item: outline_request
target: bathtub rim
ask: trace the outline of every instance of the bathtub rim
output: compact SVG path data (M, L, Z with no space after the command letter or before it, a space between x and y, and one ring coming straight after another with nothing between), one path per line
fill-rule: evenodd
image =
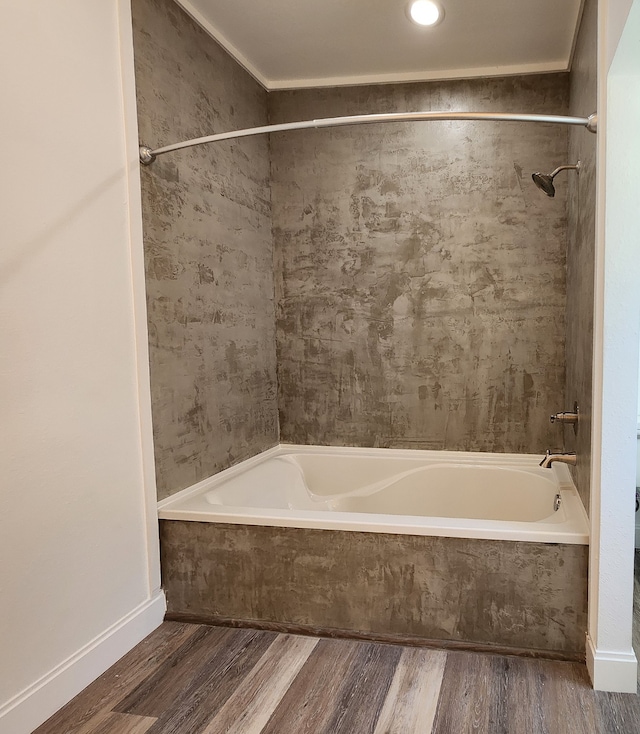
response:
M567 466L557 463L551 468L558 482L560 494L569 519L566 523L523 522L496 520L477 520L462 518L426 517L356 513L219 506L203 502L188 509L180 509L175 506L188 501L193 505L198 496L214 489L217 485L275 457L288 454L308 454L341 456L440 460L450 463L499 465L516 468L530 467L541 460L542 455L524 454L330 446L313 446L290 444L279 444L157 502L159 520L177 520L226 524L306 528L310 529L416 535L430 535L440 537L459 537L546 543L589 545L589 521Z

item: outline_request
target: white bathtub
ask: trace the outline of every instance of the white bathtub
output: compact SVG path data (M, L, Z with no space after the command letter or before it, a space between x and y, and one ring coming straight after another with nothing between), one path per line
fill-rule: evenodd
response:
M159 519L401 534L475 538L553 543L588 544L588 520L566 465L555 463L551 469L539 468L540 456L525 455L280 445L159 502Z

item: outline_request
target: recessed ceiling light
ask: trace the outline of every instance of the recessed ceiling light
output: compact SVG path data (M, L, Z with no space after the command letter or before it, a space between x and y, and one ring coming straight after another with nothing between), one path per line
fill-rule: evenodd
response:
M414 23L423 26L433 26L439 23L444 16L444 12L441 6L431 0L416 0L409 5L409 16Z

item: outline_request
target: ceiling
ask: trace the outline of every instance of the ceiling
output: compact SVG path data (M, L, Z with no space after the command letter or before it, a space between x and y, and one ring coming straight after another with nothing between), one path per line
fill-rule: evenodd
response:
M582 0L439 0L445 11L444 21L432 28L419 27L407 19L408 0L237 0L175 0L267 89L278 89L355 84L429 80L564 71L569 68L574 40L581 13Z

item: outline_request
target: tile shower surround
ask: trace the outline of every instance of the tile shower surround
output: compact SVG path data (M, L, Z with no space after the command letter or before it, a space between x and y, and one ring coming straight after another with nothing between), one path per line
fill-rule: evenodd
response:
M590 509L591 416L592 402L593 317L595 250L596 135L582 136L575 130L569 130L568 163L582 162L579 176L571 175L566 183L569 194L568 206L567 291L571 296L567 301L566 332L566 384L567 408L573 408L573 400L580 405L582 419L576 436L571 428L566 428L564 434L567 450L576 450L578 464L572 474L586 510ZM587 109L589 114L597 108L596 83L597 0L586 0L580 32L577 41L570 79L570 114L581 116Z
M274 296L268 138L263 136L236 143L202 147L159 158L152 166L142 169L142 193L156 473L159 500L278 443ZM267 93L171 0L134 0L132 4L140 138L154 145L204 134L267 124Z
M558 428L549 424L549 415L565 403L565 322L566 182L559 183L556 199L546 198L529 180L532 170L551 170L568 156L566 127L518 123L430 123L367 125L271 135L271 180L276 289L280 434L282 442L356 446L539 453L557 444ZM281 92L269 94L271 122L352 114L425 109L498 110L566 114L568 101L568 74Z
M189 150L162 158L142 173L156 466L159 494L163 498L279 442L472 450L534 452L562 443L557 427L548 425L548 414L566 406L565 389L586 394L589 375L575 375L587 362L588 335L567 323L567 373L565 377L565 254L567 243L566 193L573 183L560 182L556 199L547 199L529 182L532 170L549 170L567 160L568 130L558 126L464 122L368 126L275 135ZM565 74L267 93L171 0L133 0L140 138L154 145L211 132L307 117L417 109L467 109L567 113L571 80L571 111L585 115L592 73ZM576 232L569 239L569 276L583 303L588 297L589 272L576 273ZM578 42L576 69L588 57L589 21ZM570 138L588 155L593 136L576 128ZM578 466L577 482L586 505L588 477ZM577 235L583 242L591 229L588 220ZM582 184L581 195L588 205L590 187ZM580 217L588 216L588 206L580 202Z

